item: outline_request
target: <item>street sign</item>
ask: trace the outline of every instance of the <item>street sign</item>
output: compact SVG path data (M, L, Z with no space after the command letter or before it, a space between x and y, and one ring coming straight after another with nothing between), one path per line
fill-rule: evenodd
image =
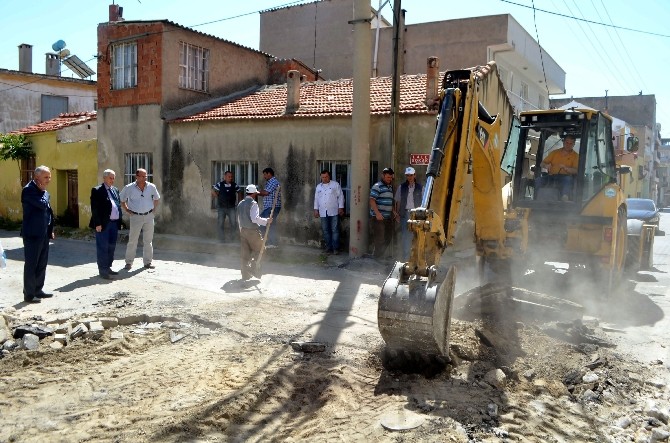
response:
M410 154L410 165L427 165L429 164L430 154Z

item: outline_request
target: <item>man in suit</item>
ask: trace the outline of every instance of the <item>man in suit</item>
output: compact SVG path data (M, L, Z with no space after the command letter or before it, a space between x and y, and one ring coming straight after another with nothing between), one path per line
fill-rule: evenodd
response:
M92 188L90 197L92 217L89 226L95 230L96 242L97 263L100 277L109 280L114 279L118 272L111 269L117 241L119 225L121 220L121 206L118 189L114 187L115 173L112 169L106 169L103 173L103 183Z
M42 165L35 169L32 180L22 189L21 199L23 210L23 216L21 232L24 246L24 301L28 303L40 303L42 298L48 298L54 295L43 291L48 260L49 246L49 241L55 237L53 233L53 223L54 219L53 212L50 206L50 197L46 189L51 179L51 172L49 168Z

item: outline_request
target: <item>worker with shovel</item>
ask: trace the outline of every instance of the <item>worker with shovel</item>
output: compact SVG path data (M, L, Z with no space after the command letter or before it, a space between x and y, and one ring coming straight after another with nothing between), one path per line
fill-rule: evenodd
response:
M259 230L259 226L267 226L271 224L272 220L272 215L266 219L259 216L259 208L255 199L259 193L258 189L253 183L246 187L246 196L237 206L238 225L240 230L240 239L241 247L240 251L241 261L241 272L243 280L248 280L253 276L260 278L260 259L262 256L262 250L264 246L264 240L261 235Z

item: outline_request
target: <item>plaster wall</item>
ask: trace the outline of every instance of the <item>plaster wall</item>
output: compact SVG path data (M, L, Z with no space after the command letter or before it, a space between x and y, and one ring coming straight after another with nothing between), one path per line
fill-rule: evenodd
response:
M97 98L96 91L96 82L76 79L64 79L44 75L23 73L15 71L0 70L0 82L3 86L3 94L0 103L0 133L5 133L20 129L41 122L41 95L50 95L68 97L68 112L85 112L94 110ZM29 89L24 85L30 84Z
M97 119L98 129L98 152L97 159L99 167L97 180L102 181L102 171L109 168L117 173L116 186L120 188L124 185L134 180L134 171L125 171L125 153L152 153L151 183L155 183L162 197L163 178L166 172L164 160L164 153L168 145L166 132L167 128L160 116L161 110L160 105L138 105L125 107L106 108L98 111ZM130 178L124 174L130 174Z
M87 227L91 217L90 202L90 191L97 181L97 143L95 139L91 139L69 143L62 143L58 141L58 130L50 132L30 135L26 138L31 142L37 165L46 165L51 169L52 177L48 190L51 196L51 205L57 217L63 215L67 207L67 170L77 170L78 176L79 228ZM0 216L13 220L21 220L23 215L21 201L21 185L18 166L16 162L0 162Z
M170 123L170 156L165 188L170 191L162 209L163 216L169 215L170 220L163 223L163 229L176 233L189 233L193 235L215 235L216 210L211 209L210 191L212 184L212 161L247 161L258 162L259 174L266 167L272 167L282 186L282 209L276 225L283 241L302 243L318 242L321 237L319 221L313 218L313 201L315 187L319 180L318 162L322 160L351 161L351 118L331 118L327 119L293 119L224 121L203 123ZM393 166L398 171L398 180L402 180L402 173L411 153L429 153L434 133L435 115L403 116L399 129L401 150L397 154L398 164ZM370 155L371 161L377 161L380 170L389 165L390 157L388 117L373 117L371 124ZM344 219L344 239L348 237L348 220ZM264 186L261 176L256 179L256 185ZM425 167L416 167L419 174L425 173Z

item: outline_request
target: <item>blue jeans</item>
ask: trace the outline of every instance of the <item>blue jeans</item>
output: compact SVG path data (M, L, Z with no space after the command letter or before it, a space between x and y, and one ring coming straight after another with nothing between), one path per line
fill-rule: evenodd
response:
M100 232L95 232L96 243L97 263L100 275L109 275L114 257L118 234L118 221L110 221L104 229Z
M224 208L218 207L218 238L220 242L225 242L225 219L228 218L230 225L231 229L231 233L232 239L236 238L238 234L238 229L236 213L236 207L228 208Z
M558 188L560 192L559 199L563 196L568 196L568 198L572 198L572 191L574 179L574 175L560 174L553 175L548 175L540 177L536 180L536 185L538 185L538 188L544 187L551 186Z
M320 217L321 225L322 230L326 249L334 252L339 250L339 216L337 215L330 216Z
M282 207L275 207L273 214L273 221L270 226L269 233L267 233L267 226L260 226L264 239L267 234L268 238L266 241L266 246L269 245L278 246L277 234L276 227L276 223L278 215ZM271 212L271 208L265 208L259 216L263 218L268 218Z

